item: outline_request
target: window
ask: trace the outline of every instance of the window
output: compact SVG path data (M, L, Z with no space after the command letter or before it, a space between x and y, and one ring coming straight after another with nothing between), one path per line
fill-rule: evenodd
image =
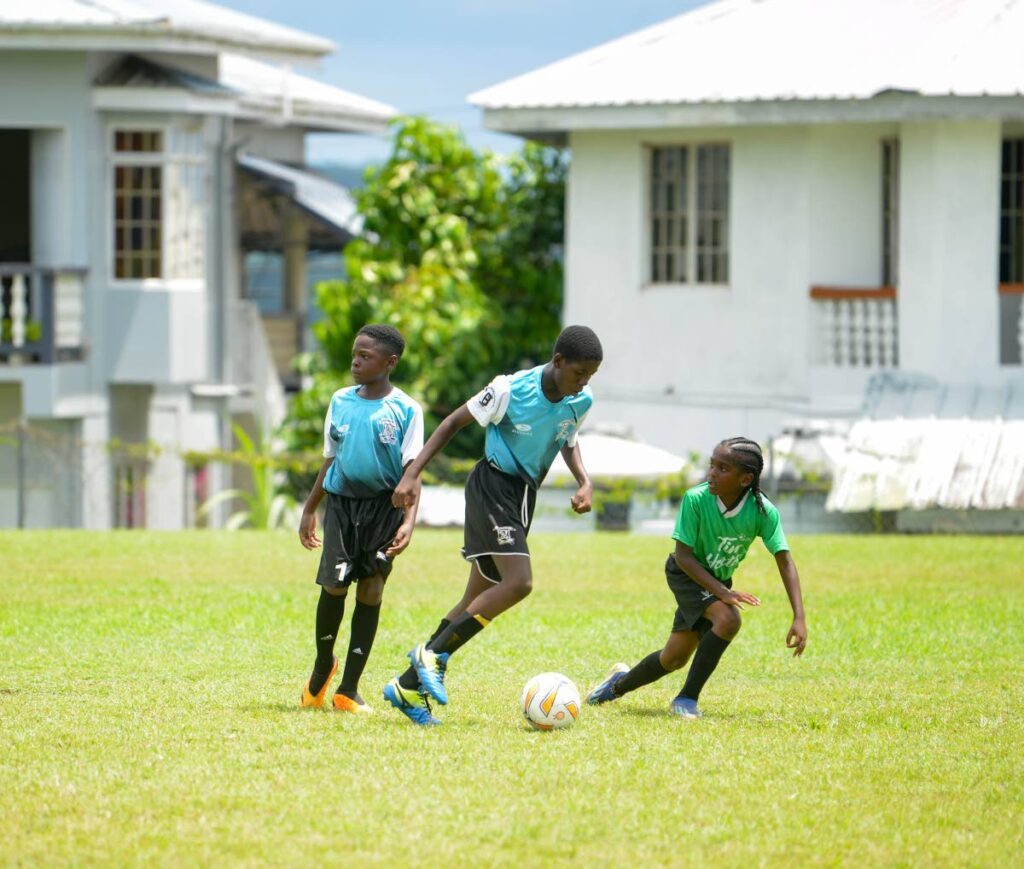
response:
M1024 138L1007 138L1002 142L1000 218L999 283L1024 283Z
M113 132L113 164L114 206L113 271L116 279L181 278L202 278L204 265L205 162L201 126L191 128L173 127L168 130L140 130L118 129Z
M728 144L651 148L650 240L651 252L650 281L657 283L729 283L729 198L730 150Z
M116 131L115 136L115 152L118 163L114 167L115 225L115 278L159 278L162 273L161 253L162 197L163 172L161 162L162 132Z
M899 139L886 139L881 142L882 153L882 285L895 287L898 283L899 235Z

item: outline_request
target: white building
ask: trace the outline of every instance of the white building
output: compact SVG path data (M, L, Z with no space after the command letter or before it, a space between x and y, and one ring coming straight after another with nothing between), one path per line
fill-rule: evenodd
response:
M1024 279L1024 0L718 0L689 13L471 95L490 128L568 145L572 152L567 208L565 321L592 324L606 347L605 363L594 381L596 422L627 423L644 439L677 452L694 449L706 455L719 438L742 433L763 440L794 416L856 416L872 375L885 370L958 389L994 391L1019 408L1024 394L1022 296Z
M300 344L305 311L305 256L308 248L339 249L359 226L344 190L302 171L305 133L313 131L381 132L393 109L292 72L333 51L331 42L196 0L129 0L100 4L84 0L38 0L0 5L0 434L0 525L139 526L174 529L188 523L196 503L228 483L224 469L189 467L182 452L231 449L231 424L267 430L283 413L282 373ZM286 278L284 314L264 319L243 293L243 256L254 249L283 251ZM29 442L16 438L17 421L28 422ZM140 449L108 449L111 442L137 445Z

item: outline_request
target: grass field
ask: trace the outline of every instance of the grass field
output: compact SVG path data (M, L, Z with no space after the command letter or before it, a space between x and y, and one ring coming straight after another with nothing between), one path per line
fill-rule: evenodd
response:
M707 864L1019 865L1024 848L1024 542L1007 538L815 537L793 541L807 602L810 643L803 659L793 660L783 646L790 610L770 556L753 549L735 585L763 597L705 690L701 722L672 720L666 706L684 678L677 673L608 707L586 708L570 731L540 735L525 728L516 704L526 678L549 668L564 671L584 690L618 659L634 662L663 643L674 608L661 571L667 540L608 534L534 537L535 593L453 657L444 727L421 731L381 704L379 689L460 594L465 578L456 533L420 531L394 572L362 689L379 714L365 720L296 708L312 658L315 557L286 534L3 533L0 541L0 864L306 864L317 861L418 865Z

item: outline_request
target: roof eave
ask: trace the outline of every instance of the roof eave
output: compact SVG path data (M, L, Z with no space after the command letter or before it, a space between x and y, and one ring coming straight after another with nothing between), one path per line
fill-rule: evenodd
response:
M237 95L197 94L185 89L154 87L94 86L92 90L93 108L102 111L116 111L178 113L204 115L237 116Z
M237 117L241 120L254 121L272 126L290 126L302 128L312 132L339 132L381 134L387 130L391 118L362 114L357 112L299 101L292 102L290 111L286 111L282 100L243 98L239 106Z
M204 54L213 55L228 51L260 58L308 65L333 52L336 46L325 40L305 44L267 39L245 38L215 33L190 30L186 28L171 29L164 25L66 27L26 27L6 25L0 28L0 49L91 51L154 52Z
M890 122L919 120L999 118L1009 120L1024 120L1024 95L927 96L903 93L889 93L869 98L765 100L663 104L654 103L618 105L539 107L483 107L485 127L491 130L535 138L553 138L578 130L723 127L798 124Z

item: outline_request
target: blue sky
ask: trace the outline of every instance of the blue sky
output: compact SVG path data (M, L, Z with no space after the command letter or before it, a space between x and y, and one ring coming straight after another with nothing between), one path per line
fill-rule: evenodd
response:
M473 145L505 152L518 146L519 140L483 130L481 112L465 103L467 94L704 4L705 0L431 0L378 0L372 3L342 0L214 0L223 5L329 38L339 47L316 71L300 70L335 85L392 105L406 113L421 113L460 126ZM307 154L311 162L327 161L354 164L382 158L388 150L380 138L364 136L310 136Z

